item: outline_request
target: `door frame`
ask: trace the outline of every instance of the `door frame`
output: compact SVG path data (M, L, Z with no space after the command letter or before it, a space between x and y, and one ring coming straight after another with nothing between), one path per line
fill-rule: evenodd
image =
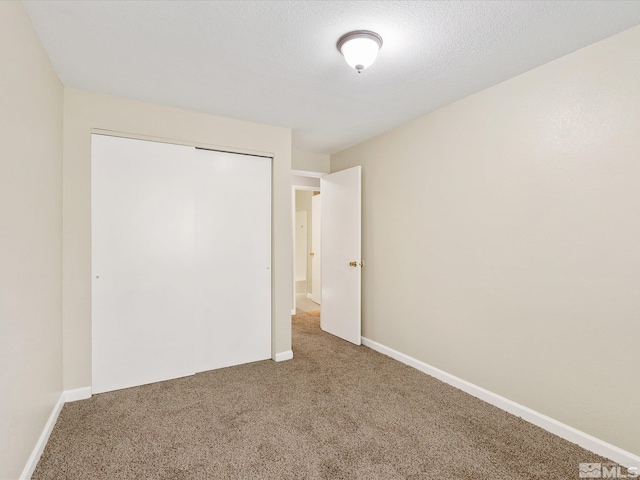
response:
M293 262L292 269L292 306L291 315L295 315L297 303L296 294L296 283L295 279L296 261L296 224L295 220L296 206L296 190L309 191L321 191L319 179L329 173L298 170L292 170L292 186L291 229L293 242L292 255ZM316 183L317 178L317 186L310 183Z

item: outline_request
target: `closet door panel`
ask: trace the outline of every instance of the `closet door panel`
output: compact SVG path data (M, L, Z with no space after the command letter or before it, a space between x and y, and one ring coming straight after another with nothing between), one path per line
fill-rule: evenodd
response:
M203 150L196 150L197 169L196 184L196 291L197 371L203 371L271 358L271 159L260 157Z
M190 375L195 372L194 329L195 198L193 184L194 149L182 146L98 135L92 136L92 389L96 393Z

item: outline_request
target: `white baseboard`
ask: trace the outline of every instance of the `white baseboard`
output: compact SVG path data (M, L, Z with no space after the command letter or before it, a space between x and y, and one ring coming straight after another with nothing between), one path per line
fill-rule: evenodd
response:
M295 308L291 310L291 315L293 315L291 316L296 315L296 310Z
M65 394L62 392L52 411L50 416L34 448L20 477L20 480L29 480L33 474L40 458L42 454L59 415L65 402Z
M362 344L403 363L423 372L501 409L519 417L558 436L597 454L610 459L620 465L627 467L640 467L640 456L624 450L531 409L425 363L367 338L362 337Z
M67 390L62 392L56 404L53 409L49 418L34 448L20 477L20 480L29 480L33 474L40 458L43 452L60 413L65 403L90 398L91 396L91 387L84 387L71 390Z
M70 402L87 399L91 397L92 393L91 392L91 387L85 387L69 390L64 391L64 399L65 403Z
M278 362L289 360L293 358L293 354L292 350L288 350L290 351L281 352L276 354L275 357L275 361Z

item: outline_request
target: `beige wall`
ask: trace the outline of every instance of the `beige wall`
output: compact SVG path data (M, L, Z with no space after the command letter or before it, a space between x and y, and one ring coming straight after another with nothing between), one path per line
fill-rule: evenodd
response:
M62 174L62 110L63 88L20 2L0 2L0 149L0 284L0 479L14 479L19 477L61 393L62 387L62 308L61 304Z
M295 149L292 153L292 164L291 168L294 170L298 170L323 173L329 173L330 169L330 156L325 154L321 154L297 151Z
M224 118L142 102L90 93L73 89L65 89L64 102L64 195L63 200L64 280L64 389L80 388L91 385L91 244L90 137L91 129L100 129L122 132L129 136L169 140L175 143L215 147L246 153L265 153L273 155L273 217L272 222L273 274L273 354L291 350L291 324L290 320L292 275L291 200L291 130Z
M640 454L638 358L640 320L640 27L636 27L462 100L331 157L332 172L360 164L363 174L363 335L508 398L636 454Z

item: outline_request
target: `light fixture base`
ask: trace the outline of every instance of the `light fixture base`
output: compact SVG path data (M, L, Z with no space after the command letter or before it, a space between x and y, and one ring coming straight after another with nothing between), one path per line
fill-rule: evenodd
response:
M358 38L366 38L371 39L378 43L378 48L382 48L383 42L382 37L378 34L372 31L366 30L358 30L349 32L341 36L337 42L336 46L338 50L342 55L342 47L347 41Z

